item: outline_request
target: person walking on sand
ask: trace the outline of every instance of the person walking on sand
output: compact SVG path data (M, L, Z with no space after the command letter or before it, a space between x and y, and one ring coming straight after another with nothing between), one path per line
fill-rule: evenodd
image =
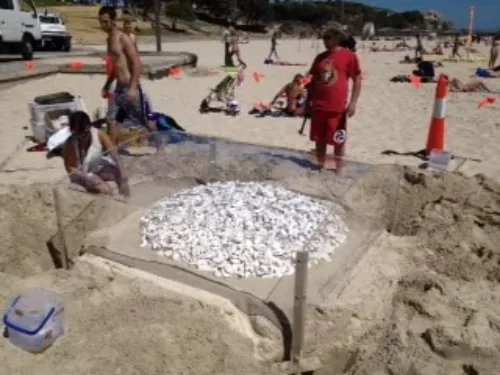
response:
M155 121L149 121L147 117L147 104L149 101L141 86L139 81L142 73L142 66L138 51L130 37L123 32L119 30L116 24L116 12L114 8L110 6L102 6L98 14L101 27L108 35L107 42L107 51L114 67L114 72L108 78L103 88L103 94L107 93L113 81L116 79L116 85L106 118L107 124L108 134L113 143L117 144L118 140L119 126L117 119L119 113L121 119L127 119L138 125L146 127L150 131L157 131Z
M452 50L452 58L456 58L460 59L462 58L459 52L460 46L461 45L460 41L459 34L456 34L454 40Z
M240 66L244 69L246 69L247 65L242 59L241 57L241 53L239 45L239 38L236 32L233 27L231 37L231 52L230 50L231 59L233 59L233 56L236 56L237 61L239 65Z
M234 65L231 55L231 28L232 27L223 29L222 35L222 39L224 44L224 66L229 67L233 67Z
M490 55L488 64L488 68L491 69L495 69L496 71L496 62L500 54L500 36L493 37L492 44L490 51Z
M418 34L416 36L416 42L417 42L415 50L415 58L423 58L424 53L424 49L422 43L421 36L422 35Z
M271 37L271 47L269 57L268 55L268 60L272 60L271 59L273 55L275 56L278 61L279 59L279 57L277 51L277 40L279 35L277 30L274 30Z
M309 87L308 102L307 108L311 108L310 140L316 143L316 156L319 169L324 168L326 159L327 145L334 146L334 157L337 173L341 171L342 163L341 159L345 153L345 144L347 137L347 118L354 116L361 89L361 73L359 61L357 55L348 49L341 47L346 35L340 27L333 27L326 30L323 35L323 39L326 51L316 57L310 69L309 73L312 77L311 83ZM352 93L348 103L349 80L353 81Z

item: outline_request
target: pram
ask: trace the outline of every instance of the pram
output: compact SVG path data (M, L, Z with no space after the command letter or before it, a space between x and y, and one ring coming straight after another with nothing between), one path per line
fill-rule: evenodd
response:
M226 76L217 84L215 88L211 89L209 94L204 98L200 104L199 113L220 112L227 111L229 107L234 106L235 100L235 87L242 82L244 68L241 68L237 71L228 72ZM224 108L215 108L210 106L215 101L223 104Z

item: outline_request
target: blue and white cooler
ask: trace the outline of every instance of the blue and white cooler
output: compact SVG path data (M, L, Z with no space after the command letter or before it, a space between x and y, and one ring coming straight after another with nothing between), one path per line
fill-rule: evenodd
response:
M25 350L35 353L39 353L43 351L54 343L56 339L64 334L64 302L62 296L55 292L42 288L28 289L15 297L9 305L2 321L6 327L6 335L11 343Z

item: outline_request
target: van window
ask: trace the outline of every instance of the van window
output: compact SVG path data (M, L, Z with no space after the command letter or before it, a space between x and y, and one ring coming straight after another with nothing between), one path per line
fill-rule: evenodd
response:
M13 10L14 8L13 0L0 0L0 9Z
M59 18L54 16L46 16L42 15L39 17L40 21L40 22L48 24L59 24Z

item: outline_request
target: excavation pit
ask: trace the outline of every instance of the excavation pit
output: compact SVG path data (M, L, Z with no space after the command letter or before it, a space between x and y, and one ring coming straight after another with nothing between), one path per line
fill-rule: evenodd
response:
M228 277L223 278L214 276L213 272L201 271L192 266L159 255L149 247L141 247L139 220L157 201L183 190L212 182L245 181L259 182L280 187L307 196L329 208L329 215L339 215L349 229L345 242L335 249L330 261L324 261L310 267L309 275L308 302L317 304L345 288L345 278L374 239L389 226L394 215L395 206L388 210L384 199L370 211L360 212L356 207L360 199L356 187L361 179L374 172L372 166L355 162L345 161L340 175L330 170L318 171L307 153L191 136L181 134L164 141L167 145L159 152L147 148L139 149L129 149L131 155L124 158L131 185L131 197L126 201L115 198L95 198L81 214L68 225L67 236L80 232L86 233L79 246L69 249L70 255L83 251L185 283L226 297L248 315L262 315L281 327L284 319L290 321L293 304L293 275L271 278L250 277L246 278ZM398 174L392 173L384 187L385 196L395 196L398 183ZM287 318L279 318L268 306L277 307ZM85 199L89 199L89 194L83 193L70 193L72 201L81 195ZM311 240L327 229L319 225ZM307 250L307 245L292 250Z

